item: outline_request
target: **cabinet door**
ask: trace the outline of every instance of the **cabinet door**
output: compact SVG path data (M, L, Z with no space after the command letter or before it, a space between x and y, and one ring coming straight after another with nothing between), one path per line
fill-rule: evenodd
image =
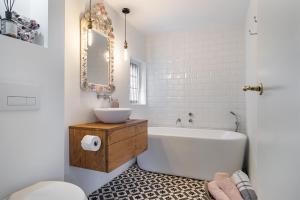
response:
M135 137L132 137L130 138L108 146L108 172L109 172L130 160L134 158L135 156Z
M107 154L108 172L109 172L125 163L134 158L141 153L147 149L148 136L147 133L147 123L144 123L121 129L115 131L110 133L108 139L108 156Z
M136 135L136 126L130 126L132 127L128 127L116 130L111 132L111 131L109 132L108 141L108 145L112 145L113 144L127 139L132 137Z

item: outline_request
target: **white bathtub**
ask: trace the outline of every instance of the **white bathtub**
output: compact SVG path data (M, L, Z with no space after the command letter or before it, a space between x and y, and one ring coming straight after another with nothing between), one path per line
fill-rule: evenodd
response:
M211 180L215 172L226 172L231 173L242 168L244 157L245 147L247 138L243 134L234 132L218 130L192 129L161 127L149 127L148 131L149 135L149 143L148 150L142 154L137 158L138 164L142 169L155 172L204 180Z

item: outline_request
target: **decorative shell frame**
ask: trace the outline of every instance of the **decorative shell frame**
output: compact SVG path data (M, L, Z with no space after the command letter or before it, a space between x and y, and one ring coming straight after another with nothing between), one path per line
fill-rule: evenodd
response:
M85 12L81 19L81 88L86 91L90 91L97 92L97 94L102 93L113 93L115 89L114 82L114 75L113 77L114 69L114 41L115 37L113 33L113 28L111 19L108 16L103 3L99 3L94 5L91 11L91 15L93 23L93 30L98 32L105 36L106 36L109 46L108 53L109 51L108 72L109 70L108 79L109 81L107 85L92 83L88 82L88 76L87 65L88 61L87 58L88 46L87 41L88 37L88 21L90 16L90 12L89 10Z

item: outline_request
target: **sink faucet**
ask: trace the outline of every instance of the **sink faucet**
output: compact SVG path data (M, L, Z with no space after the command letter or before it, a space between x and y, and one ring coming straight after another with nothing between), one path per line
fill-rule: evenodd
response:
M102 99L107 100L108 99L110 103L112 99L112 98L110 94L102 93L103 94L98 93L97 95L97 99L104 98Z
M236 121L235 122L236 127L235 132L238 132L240 124L238 116L235 112L231 111L230 110L230 114L234 116Z
M108 87L98 86L96 86L96 89L97 99L103 98L102 99L106 100L108 99L110 103L112 100L112 94L115 90L115 86L113 85L109 85Z

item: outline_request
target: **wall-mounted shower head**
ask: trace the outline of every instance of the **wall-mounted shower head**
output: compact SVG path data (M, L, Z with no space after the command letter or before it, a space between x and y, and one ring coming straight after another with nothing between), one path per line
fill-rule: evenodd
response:
M238 116L235 112L231 111L230 110L230 114L234 116L236 121L235 123L236 127L235 132L238 132L240 123L239 120Z

